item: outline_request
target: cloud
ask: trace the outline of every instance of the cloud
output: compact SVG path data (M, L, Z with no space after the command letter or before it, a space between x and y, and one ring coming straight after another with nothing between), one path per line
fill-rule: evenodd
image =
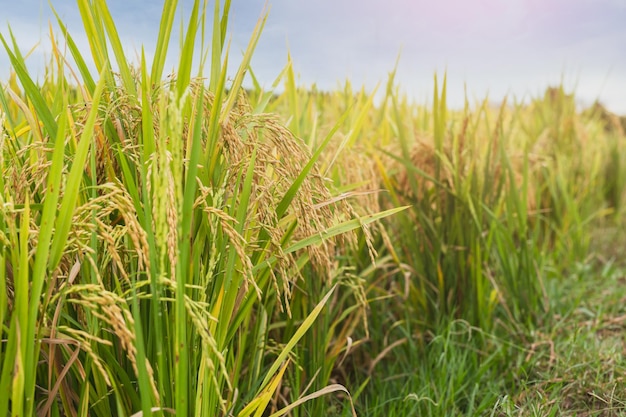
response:
M464 83L479 97L489 91L494 100L508 92L521 96L539 92L549 84L557 83L564 75L578 80L578 90L587 97L592 97L592 89L600 88L600 97L613 109L626 113L626 97L620 98L626 76L626 55L622 53L626 38L626 0L407 0L325 0L309 1L273 0L266 27L252 61L253 68L262 85L270 85L286 63L289 49L302 83L330 89L349 77L356 86L364 83L370 90L393 69L398 53L402 51L397 79L412 96L421 99L430 95L433 72L448 71L452 104L463 105ZM146 0L109 0L108 5L115 20L129 60L136 61L142 44L150 60L154 49L161 12L161 2ZM33 68L42 68L49 45L46 22L52 17L45 0L21 0L2 15L11 25L23 51L42 42L29 61ZM247 0L233 3L229 22L231 46L231 72L235 70L266 0ZM75 3L64 0L52 0L85 55L90 53ZM167 69L171 68L178 59L178 41L173 39ZM8 71L7 55L0 50L0 79L6 79ZM184 22L189 15L190 1L181 2ZM178 34L179 17L176 21L174 36ZM33 19L33 10L37 10L37 18Z

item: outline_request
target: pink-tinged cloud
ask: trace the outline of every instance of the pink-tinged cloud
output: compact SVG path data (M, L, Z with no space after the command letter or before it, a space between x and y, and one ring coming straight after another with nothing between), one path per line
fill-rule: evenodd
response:
M397 79L408 94L420 100L430 95L433 72L448 72L450 102L462 106L464 85L480 99L489 90L492 99L497 100L507 93L521 96L538 93L549 84L559 83L563 78L570 87L577 87L586 102L598 97L615 110L626 114L626 95L623 88L626 82L626 0L269 0L271 12L252 63L256 75L263 84L270 85L285 64L288 47L303 83L331 89L348 77L357 85L363 83L370 89L393 69L398 53L402 50ZM149 56L154 45L161 9L160 2L153 0L109 0L108 4L132 58L143 43ZM36 23L45 26L53 16L48 12L48 0L18 0L4 10L0 22L10 22L22 44L34 42L35 29L21 30L33 23L33 10L39 11ZM267 0L233 0L231 12L232 59L234 67ZM84 39L75 3L67 0L51 0L52 4L61 14L76 39ZM0 50L0 80L6 79L9 67L6 56ZM188 16L190 1L180 1ZM43 46L48 41L45 28L40 39ZM6 27L0 23L0 31L7 34Z

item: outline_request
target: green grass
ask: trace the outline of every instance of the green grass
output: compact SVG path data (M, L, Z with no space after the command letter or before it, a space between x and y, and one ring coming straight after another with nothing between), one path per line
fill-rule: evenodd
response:
M623 393L626 386L623 376L625 366L623 329L625 289L623 288L624 270L610 263L593 267L590 262L568 277L567 283L554 286L547 291L553 307L550 321L527 332L523 339L513 338L500 328L487 333L462 321L441 323L431 332L417 335L407 319L386 333L371 337L373 342L385 339L401 342L377 361L374 368L361 370L351 385L367 384L356 400L357 411L360 415L385 416L421 415L430 416L464 415L501 416L554 416L569 415L610 416L623 414L626 405ZM383 328L372 322L372 327Z
M227 81L229 2L196 2L183 28L179 52L168 48L178 2L165 0L156 49L139 63L128 63L105 0L77 1L91 49L81 52L58 18L60 41L51 29L53 51L43 82L34 82L10 29L0 39L15 71L0 90L0 290L0 392L0 415L100 416L163 415L311 416L326 415L488 415L616 415L625 410L623 370L623 242L626 137L618 120L598 107L580 114L572 97L556 87L526 106L509 99L496 109L483 102L454 111L446 104L446 81L435 78L432 105L419 106L406 99L390 74L381 103L348 82L334 93L298 86L290 57L269 92L262 89L249 64L267 17L263 10L236 76ZM179 55L174 78L163 80L166 55ZM70 67L63 51L70 53L75 67ZM98 74L89 72L89 60L94 62ZM284 93L274 92L284 82Z

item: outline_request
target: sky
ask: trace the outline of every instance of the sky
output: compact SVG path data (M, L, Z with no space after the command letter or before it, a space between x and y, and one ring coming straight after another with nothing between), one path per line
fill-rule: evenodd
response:
M612 111L626 115L626 0L268 0L270 14L252 62L252 68L262 85L268 89L291 55L300 85L309 86L315 83L321 89L338 89L348 78L355 87L363 86L371 92L379 82L383 88L398 59L396 80L401 89L416 102L428 105L433 89L433 74L447 74L449 105L461 108L466 96L472 104L487 98L497 104L505 95L520 102L540 96L547 87L562 83L568 92L574 92L582 108L598 99ZM53 18L47 0L0 0L0 33L7 35L10 26L23 53L38 45L27 63L32 71L42 73L43 62L49 54L48 22ZM143 44L149 58L154 49L162 7L162 0L107 0L130 60L135 60ZM229 36L234 67L246 46L255 24L263 11L265 0L232 0ZM88 44L82 28L76 2L69 0L50 0L68 27L79 47L88 52ZM5 50L0 50L0 84L7 79L9 72L8 60ZM193 0L179 0L182 15L187 16ZM168 64L172 69L176 61L174 54Z

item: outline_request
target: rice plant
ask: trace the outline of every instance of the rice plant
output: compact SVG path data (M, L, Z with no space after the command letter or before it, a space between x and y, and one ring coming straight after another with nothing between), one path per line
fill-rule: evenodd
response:
M225 42L230 2L215 3L211 27L205 27L207 4L196 0L184 32L178 68L170 80L163 77L177 1L165 1L154 62L149 67L144 52L138 66L129 65L105 1L77 1L91 49L91 58L82 55L60 19L58 23L75 67L70 66L51 30L53 54L43 85L35 85L12 33L1 38L16 75L2 91L2 245L1 252L3 283L0 301L4 326L0 386L9 394L0 401L0 415L132 415L140 414L219 415L260 415L270 409L282 415L298 404L294 403L279 411L273 400L294 357L293 351L342 283L333 261L337 237L401 210L397 209L355 219L346 200L334 196L318 167L319 152L314 153L271 115L254 113L240 88L266 17L261 16L234 81L226 83L228 52ZM301 279L305 269L314 271L324 291L313 291L296 310L293 299L296 288L317 286ZM195 78L192 63L197 43L202 54ZM347 389L332 384L308 398ZM211 56L208 87L202 81L207 57ZM287 328L273 324L282 313L291 321ZM99 74L90 73L86 61L92 59ZM211 46L205 45L204 32L211 31Z
M623 199L620 168L623 158L614 147L625 139L617 133L607 135L603 120L596 115L576 112L573 99L560 88L549 89L544 96L525 106L510 99L499 107L491 107L486 100L455 111L446 106L446 85L435 82L432 106L418 106L409 102L395 86L392 72L381 104L372 106L372 94L353 90L348 81L343 90L326 93L313 88L291 90L287 81L284 94L276 96L266 105L284 116L283 120L293 122L294 106L298 106L300 134L311 138L333 129L333 124L341 115L340 141L323 155L325 170L337 185L346 179L352 186L343 190L355 196L355 208L362 213L408 204L411 208L373 227L373 249L378 255L372 263L366 238L345 260L366 283L365 292L368 301L367 328L359 331L350 359L338 367L337 377L349 379L358 394L362 383L374 386L369 394L376 396L382 386L375 381L391 378L398 369L393 364L412 358L401 348L408 343L425 356L416 353L415 361L426 360L437 335L446 329L451 320L463 320L480 329L518 341L520 346L490 362L489 367L504 366L523 350L536 328L551 325L554 313L550 292L595 253L591 243L594 228L624 218L617 202ZM470 347L491 356L494 346L474 338ZM259 101L268 94L257 88L250 96ZM433 415L447 415L440 408L434 407ZM410 334L398 332L407 326L414 330ZM467 373L459 382L470 383ZM475 365L481 369L480 354ZM471 396L457 399L466 403ZM368 404L379 403L370 398Z
M182 29L177 68L165 75L178 1L165 0L155 51L141 51L141 61L130 64L105 0L77 0L90 50L81 52L60 17L50 28L52 53L42 82L35 82L10 27L0 38L14 70L0 90L0 279L0 406L0 415L287 415L422 414L426 415L489 414L512 403L496 391L510 389L532 373L536 336L555 322L558 290L598 258L592 231L618 228L624 216L624 131L618 119L597 106L580 114L572 97L559 87L525 105L510 98L494 109L487 100L453 110L446 104L447 86L435 77L432 103L418 106L401 93L392 71L381 99L349 82L332 92L297 85L291 58L266 92L249 65L268 13L263 10L235 75L227 80L229 0L212 4L196 0Z

